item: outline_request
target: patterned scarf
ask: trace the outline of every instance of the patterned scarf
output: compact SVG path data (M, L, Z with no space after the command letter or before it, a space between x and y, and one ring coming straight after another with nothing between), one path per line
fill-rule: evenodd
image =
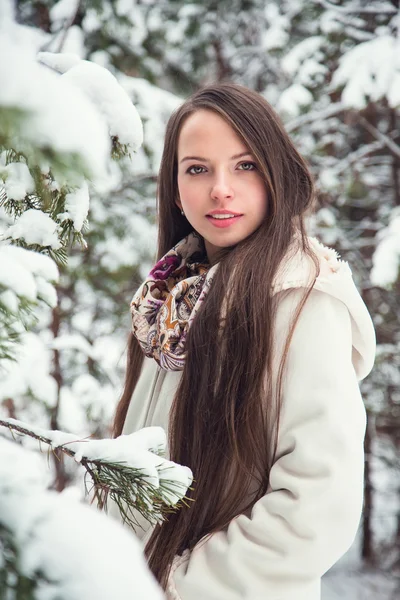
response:
M196 232L192 232L172 248L153 268L134 296L131 303L132 328L146 356L154 358L162 369L176 371L183 370L185 359L185 343L189 328L207 294L218 265L210 266L207 259L203 239Z

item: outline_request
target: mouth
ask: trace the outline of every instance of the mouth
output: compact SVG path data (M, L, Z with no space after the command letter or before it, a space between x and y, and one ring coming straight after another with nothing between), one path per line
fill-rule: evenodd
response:
M234 213L216 213L212 214L205 215L212 225L221 228L228 227L232 225L238 221L243 215Z

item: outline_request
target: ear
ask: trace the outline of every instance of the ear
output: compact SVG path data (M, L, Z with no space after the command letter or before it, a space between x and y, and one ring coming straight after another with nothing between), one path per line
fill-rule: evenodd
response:
M179 195L178 196L175 201L176 206L180 209L178 210L182 210L182 205Z

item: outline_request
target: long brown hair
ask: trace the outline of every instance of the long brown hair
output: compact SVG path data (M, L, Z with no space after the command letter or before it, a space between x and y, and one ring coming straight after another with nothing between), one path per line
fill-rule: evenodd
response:
M175 204L178 196L177 177L177 146L182 123L199 108L215 111L230 124L254 156L266 186L268 201L267 217L259 228L246 239L218 255L219 266L209 292L187 336L187 359L173 403L169 423L169 443L171 459L192 469L196 483L188 495L193 501L168 517L164 523L156 527L146 547L150 568L164 588L173 557L194 546L203 537L224 528L235 516L246 511L266 492L276 445L285 357L297 318L313 284L307 289L295 315L283 353L276 389L272 389L272 345L275 308L272 286L274 277L297 232L302 250L311 257L318 273L317 260L308 245L303 218L311 210L313 199L313 183L306 164L295 148L276 113L261 95L236 84L222 83L208 86L196 92L171 116L167 127L158 185L158 212L159 226L158 259L193 229ZM140 373L143 356L135 338L130 336L126 385L116 413L114 434L121 433L131 397ZM219 331L218 344L214 336Z

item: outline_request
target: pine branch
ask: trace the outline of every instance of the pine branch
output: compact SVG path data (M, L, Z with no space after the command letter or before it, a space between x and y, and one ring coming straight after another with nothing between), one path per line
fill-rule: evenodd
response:
M16 360L16 349L21 337L21 333L25 330L31 329L37 322L37 317L34 312L35 302L29 300L23 297L19 297L19 305L16 312L12 312L2 301L0 296L0 375L2 371L2 360L8 360L12 361ZM0 294L5 289L0 282Z
M131 152L132 154L131 148L129 144L124 144L120 142L118 136L112 136L111 138L112 144L112 148L111 155L113 159L117 161L122 159L125 156L131 158Z
M3 559L0 569L0 598L23 598L29 600L35 599L35 593L37 586L40 582L35 579L31 579L20 573L18 566L20 561L19 553L11 532L5 526L0 523L0 548Z
M54 453L57 449L81 464L85 470L85 489L87 494L92 493L100 509L107 511L108 500L110 499L115 502L119 509L122 519L134 528L141 527L134 512L139 514L152 524L162 522L168 514L180 508L182 503L187 505L184 495L187 488L184 484L177 481L169 480L162 477L163 468L161 459L157 470L160 476L159 486L152 483L142 468L136 468L129 466L125 461L117 462L101 459L92 459L70 449L65 444L55 445L52 439L35 432L11 420L0 420L0 427L4 427L14 432L31 437L49 446ZM160 456L159 449L148 451ZM75 442L86 442L91 440L75 440Z

